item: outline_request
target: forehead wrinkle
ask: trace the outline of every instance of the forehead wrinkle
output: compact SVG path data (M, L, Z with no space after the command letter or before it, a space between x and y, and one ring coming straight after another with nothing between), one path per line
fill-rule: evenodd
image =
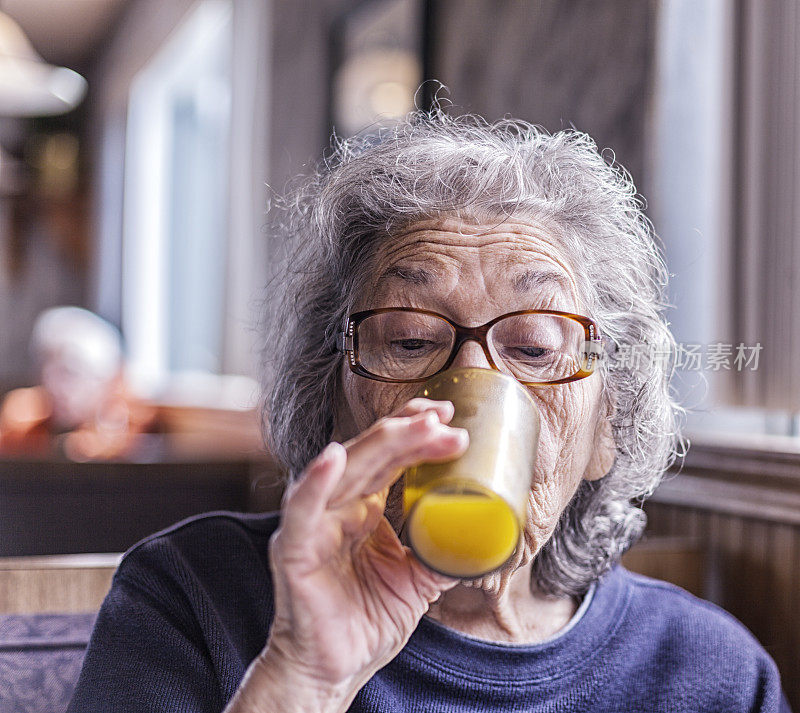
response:
M379 275L378 280L384 277L403 277L403 273L411 274L416 273L416 277L425 280L434 277L446 267L448 262L455 262L436 250L426 249L426 244L441 245L438 241L426 239L425 234L430 231L414 230L396 236L381 246L375 255L373 266L378 269L383 268Z
M488 247L506 252L505 256L493 255L488 270L496 274L513 274L515 268L520 268L520 290L526 291L551 282L557 283L553 287L570 288L574 283L569 267L560 254L556 245L540 238L541 245L529 242L538 236L519 230L505 230L499 233L455 233L445 230L428 229L408 232L382 255L385 261L394 259L403 270L405 261L433 266L432 272L442 279L444 272L460 273L464 270L463 256L469 255L477 259L480 265L485 265L484 249ZM541 277L532 273L541 272ZM457 238L465 239L469 242L463 242Z
M478 251L487 246L499 246L504 245L514 248L523 247L526 240L536 236L521 230L488 230L475 232L441 227L426 226L411 228L395 235L380 248L380 258L385 261L391 259L398 253L403 257L410 252L412 259L419 259L415 252L430 252L434 257L444 261L447 257L441 249ZM432 249L425 246L434 246Z
M380 302L382 306L408 306L425 307L423 296L434 294L447 295L458 285L457 262L446 258L439 254L422 255L416 250L406 251L407 245L394 247L391 251L391 255L384 254L379 261L377 277L372 280L371 300ZM373 304L367 304L367 308L372 308Z
M536 303L567 300L563 307L571 309L580 302L574 276L550 230L543 226L515 222L499 226L476 226L460 223L427 223L413 225L394 235L382 245L377 254L372 282L373 297L419 292L419 297L435 295L437 299L448 299L452 292L463 287L463 280L468 277L471 293L481 292L475 278L483 283L485 277L495 283L498 278L515 294L525 297L536 295ZM485 246L500 248L502 254L484 253Z
M457 278L461 270L460 262L457 256L447 254L427 246L441 246L440 242L427 239L420 232L420 236L412 240L397 241L385 247L377 256L378 274L374 281L375 288L382 282L391 281L400 284L408 284L420 287L430 287L449 282Z

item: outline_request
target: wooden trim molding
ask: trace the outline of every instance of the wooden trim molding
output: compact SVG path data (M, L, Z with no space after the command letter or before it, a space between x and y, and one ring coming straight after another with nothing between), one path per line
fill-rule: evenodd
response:
M800 444L796 439L750 438L734 440L694 441L684 462L668 474L644 508L649 518L645 538L687 537L699 543L705 555L704 595L727 610L746 625L775 660L781 673L784 688L794 710L800 710L800 674L797 663L797 653L800 649L800 524Z
M705 476L710 478L746 482L800 492L800 439L781 436L745 436L737 434L723 435L714 436L690 436L691 445L685 459L673 467L674 472Z
M96 612L110 588L111 582L122 555L115 554L85 554L0 558L0 614Z
M15 570L42 570L65 569L116 569L122 558L122 553L93 553L87 554L50 555L38 556L0 557L0 571Z
M800 525L800 492L788 492L782 489L746 484L744 485L685 474L681 473L666 480L661 484L652 498L654 502L779 523L795 525Z
M793 525L800 525L800 444L778 450L765 441L736 446L723 440L711 441L694 440L685 459L669 473L651 498L653 502Z

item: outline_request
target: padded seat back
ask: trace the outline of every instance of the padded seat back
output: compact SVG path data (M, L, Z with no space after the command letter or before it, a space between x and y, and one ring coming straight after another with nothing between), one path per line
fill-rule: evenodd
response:
M75 688L97 612L108 590L120 558L118 554L66 555L0 558L0 713L62 713L66 708Z
M96 615L95 613L72 613L68 614L16 614L0 615L0 713L61 713L66 709L75 687Z

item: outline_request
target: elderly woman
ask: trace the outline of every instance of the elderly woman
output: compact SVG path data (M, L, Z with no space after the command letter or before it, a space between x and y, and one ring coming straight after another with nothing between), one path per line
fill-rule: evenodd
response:
M292 476L280 515L213 514L193 519L140 543L126 555L98 619L71 711L313 712L489 711L779 711L783 701L776 666L749 633L726 613L667 584L630 574L616 563L645 526L640 502L653 491L675 450L678 410L669 397L667 353L675 347L660 310L665 271L628 174L606 162L588 137L575 131L551 135L518 120L489 125L475 117L452 119L438 112L417 115L379 139L345 142L288 202L283 228L299 242L283 311L276 320L281 334L269 409L271 448ZM541 433L523 537L513 557L499 570L472 581L453 580L426 568L401 540L403 470L425 461L456 459L468 446L467 432L450 426L452 403L412 397L419 387L399 365L412 351L435 349L421 378L450 365L505 371L525 384L541 415ZM589 375L535 369L541 346L504 339L502 329L458 340L454 335L514 313L531 334L547 320L582 314L611 348L646 346L637 365L608 357ZM364 310L395 308L393 328L378 345L340 338L346 325L365 330ZM410 310L425 310L425 329L408 316ZM519 363L534 365L522 379ZM426 338L433 326L444 339Z

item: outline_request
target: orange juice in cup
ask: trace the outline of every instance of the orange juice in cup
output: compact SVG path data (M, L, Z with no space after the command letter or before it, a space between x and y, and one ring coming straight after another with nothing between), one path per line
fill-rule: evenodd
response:
M528 391L512 377L490 369L460 368L446 371L431 378L417 394L436 400L451 400L456 410L450 425L467 429L471 441L466 452L456 460L443 463L425 463L409 469L405 475L404 507L408 542L417 557L432 569L452 577L471 578L481 576L501 567L514 553L520 543L525 521L538 441L540 420L534 401Z

